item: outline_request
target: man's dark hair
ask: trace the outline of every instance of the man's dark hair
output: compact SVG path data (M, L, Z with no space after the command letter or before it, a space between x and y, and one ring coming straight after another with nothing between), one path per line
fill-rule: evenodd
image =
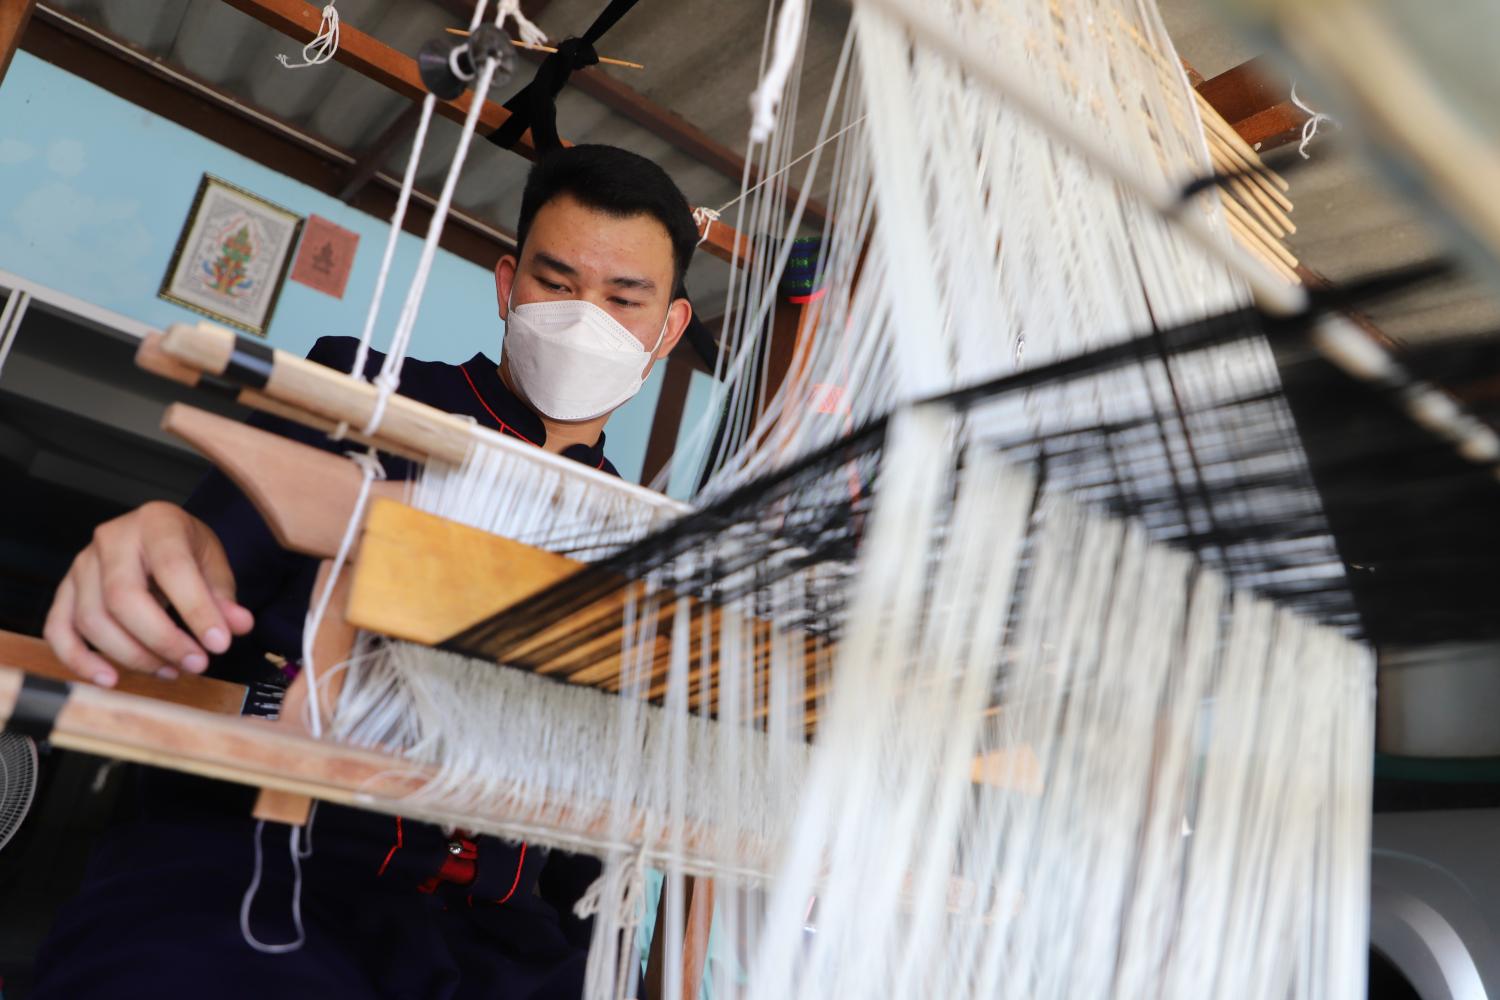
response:
M660 222L668 231L674 255L674 296L683 295L683 277L699 237L688 201L666 172L651 160L621 148L587 143L549 152L531 168L523 194L517 229L517 256L521 253L531 224L541 207L562 193L571 196L584 205L620 219L646 213Z

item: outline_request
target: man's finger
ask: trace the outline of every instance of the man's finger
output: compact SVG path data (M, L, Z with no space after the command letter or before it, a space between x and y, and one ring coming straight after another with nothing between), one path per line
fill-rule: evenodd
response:
M229 599L219 596L219 609L228 624L233 635L239 636L248 634L254 626L254 615L249 610Z
M152 672L168 664L133 638L111 615L104 603L99 567L86 549L75 565L81 570L73 576L75 606L73 618L75 627L80 636L101 654L118 665L134 670Z
M254 615L236 601L236 580L221 543L211 530L199 524L196 534L197 560L209 587L217 599L219 609L233 636L245 635L254 627Z
M208 652L216 654L224 652L229 646L231 632L221 613L216 599L185 535L173 532L144 539L146 571Z
M73 619L75 604L73 585L69 576L59 587L44 625L43 636L59 660L76 674L103 687L113 687L118 679L118 674L114 667L87 647L74 628Z
M114 581L106 574L103 589L105 607L111 617L133 638L148 649L165 664L199 673L207 667L208 657L193 639L176 625L162 607L149 594L142 574L138 584Z

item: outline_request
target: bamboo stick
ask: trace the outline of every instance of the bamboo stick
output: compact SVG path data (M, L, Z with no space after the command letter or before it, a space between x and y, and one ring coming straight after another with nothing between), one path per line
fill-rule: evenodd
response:
M1273 236L1262 227L1238 202L1226 197L1222 199L1230 215L1244 230L1267 250L1279 259L1287 268L1294 269L1297 265L1297 259Z
M1296 226L1275 200L1271 198L1262 185L1255 183L1252 178L1240 172L1238 167L1226 156L1221 146L1210 144L1211 159L1216 170L1226 174L1235 174L1233 182L1236 191L1241 192L1241 200L1261 214L1268 216L1284 234L1296 233Z
M530 44L518 39L510 39L510 43L515 47L525 50L552 53L559 52L556 47L540 44ZM646 68L643 64L630 61L599 56L598 61L603 64L642 70ZM447 33L463 37L469 37L470 33L467 29L450 27L445 29Z

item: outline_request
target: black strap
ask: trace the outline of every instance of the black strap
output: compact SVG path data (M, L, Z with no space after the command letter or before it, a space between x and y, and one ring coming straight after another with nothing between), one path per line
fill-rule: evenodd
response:
M543 60L531 82L507 101L505 107L511 114L508 120L487 136L491 142L504 148L513 148L529 127L538 156L562 147L556 126L556 98L574 70L597 64L599 59L593 45L636 4L637 0L611 0L581 37L569 38L557 46L558 51L550 54Z
M242 338L236 338L231 356L221 378L237 385L256 390L266 388L274 367L274 350L267 344Z
M72 685L66 682L27 673L24 678L12 712L4 727L6 731L41 741L50 736L57 718L67 700Z

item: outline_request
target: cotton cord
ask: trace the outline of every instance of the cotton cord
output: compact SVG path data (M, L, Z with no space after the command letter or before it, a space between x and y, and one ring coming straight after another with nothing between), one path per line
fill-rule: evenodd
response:
M429 93L424 98L421 111L404 172L397 202L388 229L380 266L350 373L357 378L365 379L365 365L400 235L415 183L416 174L437 99ZM346 425L340 424L339 437L345 432Z
M708 238L712 226L720 217L720 210L704 207L695 207L692 213L695 224L700 231L700 235L697 245L701 246Z
M695 222L698 218L697 212L713 212L712 219L717 220L721 214L761 188L789 172L791 168L799 164L820 151L826 146L837 141L851 130L864 122L866 116L862 116L846 125L833 134L821 140L796 158L761 180L715 210L705 209L694 209Z
M316 739L321 737L323 729L323 711L318 692L319 668L314 655L317 636L339 577L346 563L363 518L373 481L385 479L385 471L373 447L363 453L354 453L346 456L361 469L361 483L353 510L329 573L305 619L302 638L302 675L306 680L308 696L307 703L309 733Z
M520 39L528 45L534 46L546 43L549 39L544 32L525 16L521 9L521 0L500 0L495 21L497 26L503 27L506 20L513 21Z
M265 824L264 820L257 820L253 833L254 857L252 878L242 898L239 915L240 928L244 941L253 949L264 954L275 955L286 954L298 951L306 941L301 908L302 878L302 859L311 855L311 819L310 815L306 854L299 844L300 829L296 826L289 826L289 857L294 872L291 905L291 914L296 936L292 941L281 943L262 942L251 929L251 911L261 883L263 868L262 834Z
M340 28L339 15L334 3L330 0L323 8L319 32L302 50L302 61L294 64L286 54L277 53L276 58L286 69L300 69L323 64L332 60L338 49Z
M459 177L471 146L484 101L475 99L470 104L460 136L458 147L452 160L430 222L416 270L410 284L388 352L379 375L374 381L378 391L372 414L363 431L366 436L374 436L378 431L390 398L399 386L400 373L417 319L423 294L430 274ZM486 93L499 64L497 59L488 59L482 68L475 89L478 94Z
M1293 80L1290 92L1290 99L1293 104L1310 116L1303 125L1298 150L1303 159L1311 158L1305 149L1317 133L1321 124L1326 121L1338 126L1338 122L1330 116L1325 113L1312 109L1298 97L1296 90L1296 84Z

